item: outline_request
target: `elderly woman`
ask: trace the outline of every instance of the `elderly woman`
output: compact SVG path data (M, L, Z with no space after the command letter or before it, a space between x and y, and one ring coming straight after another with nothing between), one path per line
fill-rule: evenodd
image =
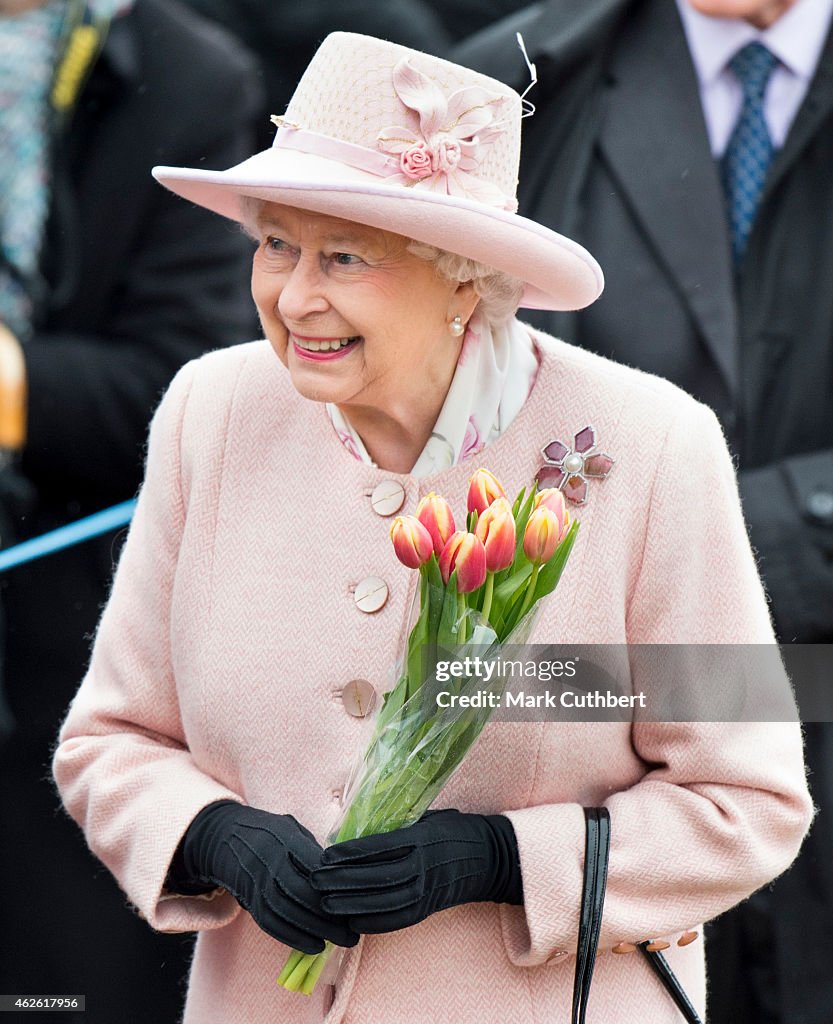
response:
M599 268L580 246L513 213L522 104L514 91L461 67L378 40L338 33L325 41L301 82L270 149L225 172L159 167L157 178L179 194L243 223L258 241L251 286L267 340L217 352L185 366L166 395L152 424L145 481L86 677L62 731L54 769L66 805L141 914L160 931L200 931L184 1014L187 1024L459 1022L562 1021L569 1019L585 849L584 806L606 806L614 840L589 1019L674 1024L680 1012L633 947L646 938L659 943L695 1005L704 1005L704 967L698 927L783 871L794 857L811 817L797 724L646 722L491 723L440 797L443 810L368 847L362 885L329 884L321 844L335 822L347 773L366 738L360 722L396 655L413 597L414 579L397 562L388 538L389 515L410 511L431 490L463 503L469 474L482 463L514 494L543 468L580 510L581 531L559 591L543 603L534 638L541 642L612 644L771 644L770 619L741 514L731 460L713 413L668 383L532 332L513 317L518 305L566 310L589 304L602 290ZM327 940L348 948L339 977L307 998L275 986L289 946L315 953Z

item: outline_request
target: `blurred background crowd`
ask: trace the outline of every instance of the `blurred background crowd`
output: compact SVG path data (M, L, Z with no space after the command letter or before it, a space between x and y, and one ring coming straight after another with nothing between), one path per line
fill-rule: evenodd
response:
M744 510L781 643L830 643L833 635L833 0L548 0L530 6L518 0L188 0L0 0L0 549L134 496L140 481L147 424L162 392L180 365L206 351L259 335L247 282L251 245L236 226L173 197L150 178L153 164L226 168L271 143L270 114L282 114L300 75L323 37L337 29L376 35L467 64L524 91L530 75L514 36L521 31L538 76L522 147L520 212L580 240L601 262L608 283L601 301L577 314L529 314L529 321L576 344L670 379L716 410L735 456ZM110 534L0 574L0 993L87 994L87 1024L175 1022L181 1009L191 937L153 933L135 914L61 809L48 772L58 725L83 675L93 634L119 549L120 533ZM715 1024L831 1024L833 935L833 738L829 724L806 726L810 783L820 813L800 858L787 874L709 927L710 1020Z

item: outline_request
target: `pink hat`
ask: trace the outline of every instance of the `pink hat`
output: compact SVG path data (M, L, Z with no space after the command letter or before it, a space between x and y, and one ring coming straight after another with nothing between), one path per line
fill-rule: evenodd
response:
M521 279L525 284L522 307L564 310L586 307L600 295L604 278L594 258L577 243L517 214L516 189L520 147L522 97L502 83L444 60L379 39L348 33L333 33L324 40L303 76L279 126L272 147L225 171L157 166L152 173L163 185L186 199L235 220L241 220L240 196L250 196L384 229L475 260Z

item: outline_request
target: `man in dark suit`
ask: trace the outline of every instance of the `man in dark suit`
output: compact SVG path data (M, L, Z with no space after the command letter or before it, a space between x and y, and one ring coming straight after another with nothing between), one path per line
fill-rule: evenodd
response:
M70 76L55 75L45 121L47 204L35 272L26 275L18 265L2 265L2 288L23 282L18 301L1 307L26 314L0 324L6 353L18 351L28 407L22 449L13 467L3 470L3 548L133 496L140 482L147 423L164 389L180 365L207 350L252 338L255 324L248 287L251 247L236 226L172 196L152 181L152 165L231 166L252 153L249 125L261 99L253 62L237 42L171 0L81 4L66 0L65 19L107 39L85 82L76 75L83 47L66 61L69 31L55 49L56 65ZM119 538L110 534L0 575L0 597L7 621L3 683L12 732L0 746L0 905L0 993L86 994L88 1023L175 1021L181 1010L183 973L191 947L184 937L159 936L137 918L88 852L76 827L63 816L48 778L50 755L60 721L83 676L93 632L108 589ZM35 0L1 0L0 28L28 42L51 24L34 18L61 10ZM16 128L20 143L2 154L5 161L33 144L32 124ZM78 90L69 110L56 82ZM101 11L132 8L110 21ZM21 19L33 15L28 33Z
M513 36L520 29L538 73L534 115L526 122L520 176L521 212L579 240L598 258L606 274L606 292L596 304L578 314L530 314L531 321L591 350L671 379L716 410L736 458L745 516L769 594L777 634L783 643L829 643L833 638L833 280L833 2L817 0L549 0L491 27L456 50L454 58L524 90L529 78ZM813 723L807 729L811 784L821 812L800 860L779 882L720 920L708 941L711 1019L716 1024L829 1024L833 1000L829 966L833 912L833 798L831 726ZM740 209L728 169L751 126L765 141L765 159L758 160L762 189ZM733 53L753 42L765 48L752 51L769 66L757 88L744 81Z

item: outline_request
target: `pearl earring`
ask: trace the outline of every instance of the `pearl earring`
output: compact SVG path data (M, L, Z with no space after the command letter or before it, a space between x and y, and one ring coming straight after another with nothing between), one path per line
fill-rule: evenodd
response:
M463 323L460 315L456 315L448 325L451 336L458 337L462 336L466 329Z

